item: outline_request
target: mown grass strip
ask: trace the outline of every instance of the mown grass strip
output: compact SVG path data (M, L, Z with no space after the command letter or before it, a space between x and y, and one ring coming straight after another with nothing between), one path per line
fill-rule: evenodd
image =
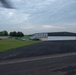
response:
M42 41L25 41L13 39L3 39L5 40L0 40L0 52L4 52L10 50L24 46L26 46L34 44L41 42Z

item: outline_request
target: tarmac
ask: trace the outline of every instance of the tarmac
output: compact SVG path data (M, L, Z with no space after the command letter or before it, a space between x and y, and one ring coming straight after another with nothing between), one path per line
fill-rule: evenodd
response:
M18 59L30 57L41 56L48 55L59 54L63 53L76 52L76 40L69 40L67 41L47 41L36 44L35 44L28 46L21 47L16 49L10 50L6 52L0 53L0 60L5 60L14 59Z

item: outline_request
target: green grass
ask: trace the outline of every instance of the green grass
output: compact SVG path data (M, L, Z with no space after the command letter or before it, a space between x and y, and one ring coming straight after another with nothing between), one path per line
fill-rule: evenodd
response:
M37 43L42 42L40 41L24 41L13 39L2 39L4 40L0 40L0 52L4 52L8 50L10 50L24 46L26 46Z

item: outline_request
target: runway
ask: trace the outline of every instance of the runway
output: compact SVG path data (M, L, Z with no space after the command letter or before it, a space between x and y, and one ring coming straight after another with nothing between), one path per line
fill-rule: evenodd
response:
M14 63L0 64L0 75L65 75L70 72L74 72L75 74L76 68L76 55L68 55L68 56L54 57L55 58L50 57L52 58L48 58L42 59L34 60L30 59L32 60L30 61L16 62Z
M25 58L30 57L41 56L48 55L59 54L63 53L76 52L76 40L71 40L65 41L66 40L62 41L46 41L35 44L28 46L21 47L16 49L10 50L6 52L0 53L0 60L7 60L14 59Z
M76 41L74 40L69 41L71 40L67 41L49 41L43 42L36 44L25 47L23 47L12 50L2 53L0 53L0 75L76 75Z

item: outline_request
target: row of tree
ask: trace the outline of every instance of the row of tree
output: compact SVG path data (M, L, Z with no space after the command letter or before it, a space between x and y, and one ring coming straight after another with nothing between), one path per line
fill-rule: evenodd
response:
M1 31L0 34L0 36L8 36L19 37L23 37L25 35L21 32L18 32L14 31L9 33L5 30L6 31Z
M9 35L7 31L5 30L6 31L1 31L0 34L0 36L8 36Z
M11 36L22 37L25 35L21 32L19 32L13 31L15 32L10 32L9 36L10 35Z

